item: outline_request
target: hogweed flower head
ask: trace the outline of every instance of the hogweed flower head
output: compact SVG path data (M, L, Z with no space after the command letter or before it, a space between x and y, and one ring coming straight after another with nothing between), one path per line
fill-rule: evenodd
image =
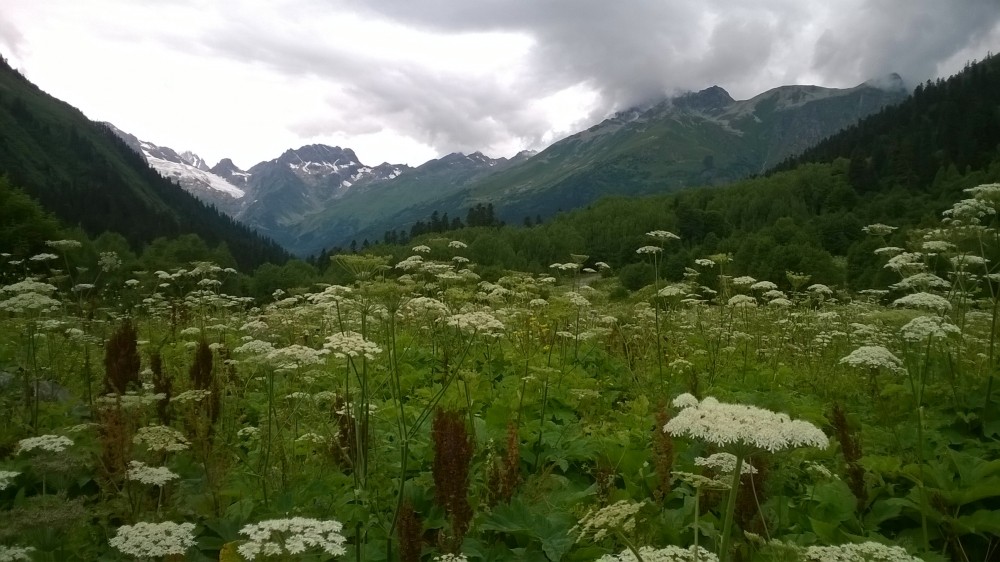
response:
M35 547L8 546L0 545L0 562L29 562L33 559L29 553L35 550Z
M910 556L903 548L896 546L889 546L870 541L856 544L845 544L834 546L813 546L806 548L802 558L808 562L825 562L829 561L846 562L923 562L920 558Z
M736 470L737 458L732 453L717 453L706 457L696 457L694 461L696 466L701 466L714 469L723 475L730 475ZM757 474L757 469L747 462L743 462L741 468L741 474Z
M179 475L164 467L155 467L149 466L142 462L132 460L129 464L126 475L129 480L136 481L143 484L158 486L163 486L167 483L180 477Z
M17 454L28 452L38 449L43 451L59 453L64 451L75 443L70 438L60 435L48 434L40 436L22 439L18 442L17 449Z
M166 426L160 425L152 425L139 428L132 442L138 444L145 444L148 449L152 451L175 452L185 450L189 448L189 443L185 437L178 431Z
M893 372L903 371L903 365L901 360L884 347L875 345L876 346L862 346L856 349L846 356L840 359L839 363L849 365L853 367L873 369L883 368Z
M9 471L0 470L0 491L4 490L12 484L14 478L15 478L20 474L19 472Z
M138 558L155 558L167 556L183 556L188 549L195 545L194 535L195 523L176 523L167 521L159 523L141 522L131 525L125 525L117 529L116 536L109 540L110 545L124 554Z
M374 360L376 355L383 351L376 343L367 340L359 333L351 331L335 333L327 337L323 347L333 353L334 356L340 358L355 358L363 356L369 360Z
M952 306L948 300L941 296L925 292L918 292L896 299L891 306L898 307L924 309L933 310L939 312L946 312L951 310Z
M671 232L663 230L655 230L646 233L646 235L652 238L660 241L679 240L680 238L679 236Z
M607 536L610 531L632 532L636 524L636 516L646 502L631 502L623 499L611 505L595 510L590 511L569 531L569 535L576 535L578 541L591 537L594 542L598 542Z
M341 533L343 526L338 520L322 520L300 517L283 519L274 519L244 526L239 533L248 537L248 540L237 549L242 556L251 561L260 556L279 556L286 553L293 555L300 554L311 548L318 548L332 556L339 556L345 554L346 550L343 545L346 539Z
M961 330L955 325L942 318L931 316L919 316L914 318L900 329L901 337L905 340L911 342L923 342L933 338L941 339L953 334L960 334Z
M714 554L701 547L693 547L686 548L670 545L664 548L658 549L647 546L639 547L638 551L643 562L692 562L696 560L702 562L718 562L719 558ZM626 550L616 555L608 554L599 558L594 562L639 562L638 558L630 549Z
M699 402L691 395L680 395L674 402L675 406L684 405L680 411L664 426L663 430L676 436L685 436L709 442L721 447L730 447L745 452L760 450L775 452L789 448L803 446L828 447L828 437L813 424L802 420L792 420L788 415L748 405L723 403L712 397L708 397Z

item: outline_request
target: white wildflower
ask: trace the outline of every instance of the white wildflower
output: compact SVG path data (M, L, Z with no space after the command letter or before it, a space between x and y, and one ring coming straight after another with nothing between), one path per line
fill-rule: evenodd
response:
M663 230L655 230L646 233L646 235L654 239L662 241L679 240L680 238L679 236L671 232Z
M411 248L412 251L414 252L426 254L426 253L430 253L431 249L429 246L423 245L419 245Z
M323 347L331 352L335 357L342 358L350 357L355 358L363 356L370 360L374 360L376 355L383 351L376 343L366 340L361 334L351 331L340 333L335 333L327 337Z
M33 559L29 553L35 550L35 548L30 546L23 547L19 546L8 546L0 545L0 562L29 562Z
M927 309L942 312L951 310L952 307L949 301L943 297L925 292L918 292L897 299L891 304L894 306L909 308Z
M19 472L0 470L0 490L4 490L12 484L14 478L15 478L20 474Z
M903 548L896 546L889 546L870 541L856 544L846 544L835 546L811 546L804 550L804 560L808 562L923 562L920 558L910 556Z
M903 339L912 342L924 342L931 338L944 338L951 334L958 334L962 332L958 327L944 319L932 316L917 316L900 329L900 333Z
M299 517L284 519L274 519L244 526L238 533L248 537L248 541L238 547L239 553L248 560L254 560L259 556L299 555L312 548L318 548L332 556L339 556L347 553L343 545L346 539L341 533L342 524L335 520L321 520Z
M735 471L737 460L736 456L730 453L718 453L705 457L697 457L693 460L696 466L701 466L715 469L722 474L731 474ZM741 474L755 474L759 471L748 462L744 462L741 467Z
M862 346L856 349L846 356L840 359L839 363L848 365L852 367L874 369L883 368L890 371L897 372L903 370L903 365L901 360L884 347L875 345L877 346Z
M748 405L723 403L712 397L708 397L700 402L684 407L662 429L673 435L690 437L706 441L722 447L731 446L744 450L763 450L774 452L788 448L803 446L812 446L824 448L828 445L828 437L812 423L800 420L793 420L787 415ZM674 403L690 404L693 400L682 394Z
M74 444L73 440L65 436L50 434L40 436L22 439L19 441L16 450L16 454L32 451L36 449L49 452L62 452Z
M191 523L174 523L170 521L158 523L140 522L133 525L125 525L117 529L116 536L109 540L110 545L124 554L138 558L158 558L168 556L183 556L187 550L195 545L194 534L195 525Z
M461 241L457 240L453 240L448 243L448 248L458 249L462 249L467 248L467 244Z
M882 236L890 234L898 228L880 223L873 224L862 227L862 231L870 235L878 236Z
M635 528L637 514L645 504L645 502L634 503L626 500L622 500L597 510L591 510L569 531L569 535L576 535L578 541L591 536L594 542L598 542L606 536L609 531L618 530L629 532Z
M447 320L448 326L453 326L464 332L473 333L490 336L499 336L504 329L504 324L488 312L482 311L475 311L471 312L461 313L450 316Z
M181 477L165 467L155 467L149 466L139 461L132 460L129 464L126 475L129 480L136 481L146 485L162 486L171 481Z
M652 246L646 245L648 246L643 246L637 249L636 252L638 254L657 254L663 252L662 248L656 246Z
M137 444L145 444L149 450L154 451L175 452L184 450L189 448L189 444L186 438L178 431L166 426L160 425L152 425L139 428L132 441Z
M696 561L703 562L718 562L719 558L713 553L699 546L696 554L695 547L686 548L672 545L658 549L647 546L638 547L638 552L644 562L692 562ZM638 562L638 558L629 548L616 555L607 554L599 558L594 562Z

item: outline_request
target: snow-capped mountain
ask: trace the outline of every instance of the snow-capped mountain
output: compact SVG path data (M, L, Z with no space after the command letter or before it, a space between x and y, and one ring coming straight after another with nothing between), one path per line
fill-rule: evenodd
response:
M110 123L103 123L129 146L144 157L147 163L163 177L176 181L182 188L207 203L230 215L235 215L241 207L246 194L245 186L238 186L228 179L213 172L207 165L203 159L193 152L187 151L179 154L174 150L168 147L159 146L151 142L140 140L136 137L119 129ZM233 165L233 174L242 172ZM227 159L230 165L233 163Z
M412 169L408 166L384 163L374 167L364 165L350 148L314 144L288 150L275 159L257 164L248 170L247 188L251 196L237 215L238 219L279 240L290 227L307 215L329 207L348 193L365 189L370 186L394 179Z

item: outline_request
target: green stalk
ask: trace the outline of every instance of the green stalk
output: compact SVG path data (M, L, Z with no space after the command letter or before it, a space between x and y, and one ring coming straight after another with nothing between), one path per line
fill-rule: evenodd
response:
M730 552L732 544L731 532L736 503L736 499L738 491L743 463L744 456L741 452L736 454L736 463L727 504L722 533L722 544L719 553L719 558L721 562L728 562L730 559Z

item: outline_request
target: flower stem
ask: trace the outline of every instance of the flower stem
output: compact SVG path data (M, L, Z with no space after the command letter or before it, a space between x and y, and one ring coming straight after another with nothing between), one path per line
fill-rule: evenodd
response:
M721 562L728 562L730 559L730 552L732 543L731 536L731 532L735 509L737 495L740 482L743 460L743 454L736 454L736 464L734 472L725 514L722 532L722 545L719 552L719 558Z

